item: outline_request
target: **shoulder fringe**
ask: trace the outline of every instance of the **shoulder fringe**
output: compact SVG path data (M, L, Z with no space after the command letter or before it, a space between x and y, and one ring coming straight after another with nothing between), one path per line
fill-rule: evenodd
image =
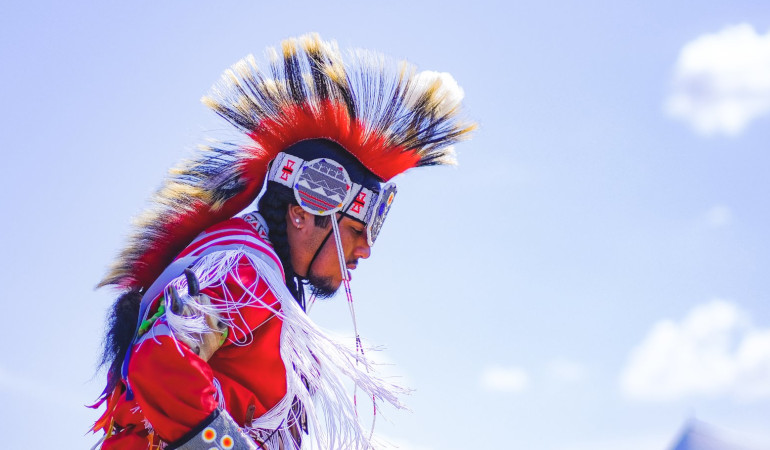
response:
M296 398L302 404L307 414L311 448L324 449L373 449L373 443L358 419L351 397L343 382L347 377L357 387L379 402L386 402L400 409L405 408L398 398L409 390L385 381L372 373L372 363L324 333L297 304L280 278L265 262L251 254L240 250L230 250L205 256L192 267L202 288L224 285L227 275L239 263L249 262L279 300L281 309L277 314L283 322L280 349L287 376L287 392L283 399L269 411L244 428L247 433L270 448L300 449L289 430L296 419L292 407ZM275 308L253 293L256 286L241 286L246 293L243 298L226 298L222 304L201 306L201 312L216 312L222 317L237 315L240 308L247 307ZM186 278L182 275L171 283L181 292L186 291ZM181 326L179 332L190 333L190 327ZM252 336L235 344L248 345Z

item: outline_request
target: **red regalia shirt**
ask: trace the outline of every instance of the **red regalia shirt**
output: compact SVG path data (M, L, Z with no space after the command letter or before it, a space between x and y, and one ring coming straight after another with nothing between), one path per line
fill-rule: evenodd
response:
M128 380L135 397L128 401L125 385L121 382L108 400L107 410L95 425L94 430L104 429L108 436L100 448L108 450L137 450L177 440L208 417L220 404L241 427L252 418L258 418L279 402L286 394L286 367L281 357L280 346L282 319L275 313L280 311L280 302L246 257L242 257L230 266L223 283L202 288L201 292L209 296L213 304L251 297L261 298L260 304L241 302L238 307L229 309L224 318L229 322L227 340L207 362L198 357L187 345L173 338L163 316L157 319L150 330L133 346L128 373ZM179 257L195 255L214 245L241 245L243 251L273 260L277 268L281 269L280 261L267 241L265 232L243 219L235 218L212 227L182 252ZM160 296L151 308L157 311Z

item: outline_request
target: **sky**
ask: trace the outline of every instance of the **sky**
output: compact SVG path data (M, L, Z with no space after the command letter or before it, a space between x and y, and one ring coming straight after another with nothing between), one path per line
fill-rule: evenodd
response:
M376 432L403 450L496 448L561 450L666 449L694 419L758 448L770 448L770 179L770 6L764 1L643 2L335 1L322 2L190 1L148 2L7 2L0 18L0 123L4 142L0 232L4 325L0 348L0 421L10 447L74 449L90 448L99 438L86 432L100 413L83 407L97 398L104 383L97 367L105 316L116 292L93 289L130 233L130 219L142 211L168 169L208 138L228 136L229 127L198 101L226 68L251 52L261 60L264 48L313 30L345 47L367 48L410 61L423 70L450 72L464 90L466 113L480 125L472 140L458 145L459 167L414 170L399 178L399 195L369 260L361 262L352 282L359 330L370 345L381 346L382 371L414 390L405 400L410 411L383 410ZM313 307L311 317L327 329L350 335L352 327L343 296Z

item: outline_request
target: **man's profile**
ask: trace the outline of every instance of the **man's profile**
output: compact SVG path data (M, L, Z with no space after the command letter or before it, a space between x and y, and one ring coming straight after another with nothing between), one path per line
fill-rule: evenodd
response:
M203 102L245 135L245 142L211 144L172 171L101 285L122 289L111 314L102 362L108 367L107 385L98 404L107 408L92 430L105 432L99 449L181 448L186 449L299 449L304 440L314 440L319 448L370 448L370 432L359 423L354 403L342 380L351 379L362 395L398 406L401 390L370 372L362 349L353 352L323 333L306 314L307 304L318 297L329 297L342 287L351 305L350 272L370 254L398 191L390 179L413 167L454 163L453 144L465 137L475 126L461 118L461 91L449 74L419 72L405 62L393 64L380 55L360 50L343 57L336 44L311 35L284 41L280 51L269 50L270 60L263 68L250 56L232 66ZM243 213L256 200L258 209Z

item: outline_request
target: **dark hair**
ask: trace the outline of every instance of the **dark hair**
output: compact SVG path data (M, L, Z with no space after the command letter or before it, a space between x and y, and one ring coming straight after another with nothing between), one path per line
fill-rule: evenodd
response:
M142 295L139 289L127 291L118 297L114 303L109 315L103 346L103 350L99 365L99 368L109 365L107 377L107 387L105 392L111 392L121 378L121 370L123 361L134 336Z
M285 275L285 282L289 291L304 309L304 291L302 287L303 279L297 275L291 263L291 254L288 239L286 217L288 207L298 204L291 190L275 182L268 182L267 187L258 203L259 212L265 220L269 230L269 238L275 251L282 263ZM314 216L314 226L325 228L330 226L330 216Z

